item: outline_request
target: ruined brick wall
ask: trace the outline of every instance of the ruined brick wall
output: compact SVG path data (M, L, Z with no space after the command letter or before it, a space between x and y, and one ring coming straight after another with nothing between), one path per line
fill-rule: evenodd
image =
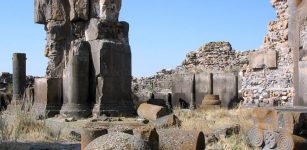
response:
M132 87L133 99L136 101L145 101L149 99L150 98L150 94L156 92L169 93L171 92L172 82L172 75L174 74L174 70L167 70L163 69L163 70L159 72L155 75L149 77L133 78L132 83Z
M245 104L252 105L261 106L292 105L293 101L294 92L293 77L293 56L288 44L288 25L289 15L288 4L288 0L271 0L272 4L275 10L276 10L277 18L275 21L271 21L268 26L268 33L265 38L263 45L258 49L250 54L250 60L249 65L244 68L242 72L242 87L241 91L242 95L245 100Z

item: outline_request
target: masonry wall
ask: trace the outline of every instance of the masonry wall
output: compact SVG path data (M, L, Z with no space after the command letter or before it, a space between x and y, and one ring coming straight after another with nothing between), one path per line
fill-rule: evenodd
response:
M290 49L288 41L288 35L289 13L288 0L271 0L272 4L275 10L276 10L277 18L275 21L271 21L268 26L268 33L265 38L262 46L258 49L250 54L250 60L249 65L242 69L241 76L242 74L242 87L240 92L245 100L244 103L248 105L264 106L293 105L294 88L293 79L294 67L292 50Z
M145 101L149 99L152 92L153 93L159 95L165 95L172 93L173 105L179 105L179 99L183 100L188 103L192 103L192 82L193 74L195 74L195 85L196 91L195 95L196 97L194 104L200 105L205 95L210 94L208 90L210 83L206 80L210 73L214 73L215 80L216 85L214 94L222 94L221 97L223 101L223 105L226 107L231 106L230 101L233 97L237 97L237 88L232 88L233 87L237 87L237 72L248 63L248 57L249 51L244 52L240 52L233 50L231 44L228 42L210 42L200 47L198 50L188 53L181 65L174 69L170 70L165 70L165 69L150 77L134 78L132 82L132 90L134 94L134 100L139 101ZM230 91L221 83L225 81L229 81L230 85L233 90ZM223 92L229 92L224 95Z
M245 105L260 106L275 106L288 105L292 106L294 102L295 90L295 81L298 82L298 73L296 73L295 67L298 62L295 63L296 59L295 51L289 46L289 27L290 13L289 3L298 1L296 0L271 0L272 6L276 11L276 20L269 22L268 27L268 32L264 39L263 43L258 49L242 52L234 51L229 42L211 42L206 44L195 51L188 53L186 58L181 65L174 69L168 71L164 70L149 78L134 79L134 92L140 94L147 95L151 92L167 91L167 92L171 91L172 77L177 74L197 73L201 72L226 74L230 72L239 72L239 75L237 84L239 91L238 97L243 97ZM300 31L300 39L305 39L306 35L306 25L303 24ZM301 44L300 47L305 47L306 45ZM306 40L300 43L306 44ZM146 100L146 97L141 98ZM167 86L161 86L162 84Z

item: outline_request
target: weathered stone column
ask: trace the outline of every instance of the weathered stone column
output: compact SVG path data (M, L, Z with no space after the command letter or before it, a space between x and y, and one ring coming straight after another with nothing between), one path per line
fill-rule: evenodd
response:
M21 100L26 86L26 54L22 53L14 53L13 56L13 92L13 100Z
M80 40L72 41L72 48L70 53L68 62L63 74L63 105L61 110L61 114L71 117L81 118L90 116L91 112L91 104L89 101L89 71L90 53L90 49L89 44L85 41Z
M93 109L93 115L98 116L104 114L112 116L125 115L133 115L135 112L131 95L131 52L128 35L129 29L129 24L125 22L119 22L118 20L119 12L121 8L121 0L92 0L90 3L90 19L85 28L85 40L88 41L91 47L91 63L93 68L91 70L91 79L95 79L90 82L91 93L95 93L95 97L91 96L91 100L96 102Z
M293 1L289 1L289 15L290 13L289 22L289 45L291 48L293 56L294 70L294 74L293 79L295 91L295 96L293 102L294 106L307 106L306 89L306 76L305 78L306 73L307 55L307 18L307 0L296 0L298 1L291 0Z

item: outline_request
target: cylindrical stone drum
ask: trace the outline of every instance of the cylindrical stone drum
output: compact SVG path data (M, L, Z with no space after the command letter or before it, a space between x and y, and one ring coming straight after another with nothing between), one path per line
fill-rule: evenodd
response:
M137 111L138 115L143 118L150 120L155 120L163 116L165 116L169 114L169 112L167 108L160 106L144 103L140 105Z
M108 134L108 132L107 128L102 126L103 127L93 127L83 128L81 132L81 150L84 150L87 145L94 140L99 137L103 135Z
M158 129L159 139L159 149L165 149L170 150L168 149L185 150L201 150L205 149L205 138L203 132L193 131L185 131L178 129L160 129L159 131Z

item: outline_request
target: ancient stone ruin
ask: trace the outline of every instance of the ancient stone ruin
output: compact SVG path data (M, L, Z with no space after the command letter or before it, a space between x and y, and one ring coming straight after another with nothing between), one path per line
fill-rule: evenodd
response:
M305 148L307 141L303 136L307 130L306 113L307 100L306 95L307 55L307 0L271 0L272 6L276 10L277 18L268 24L268 32L262 45L257 49L245 51L235 51L229 42L222 41L212 42L205 44L195 51L188 53L182 63L174 69L164 69L151 77L131 78L131 53L128 36L129 32L129 23L118 20L122 0L35 0L34 23L43 24L47 33L45 55L49 59L45 77L41 78L26 77L26 55L22 53L13 53L13 75L6 73L0 73L0 108L5 110L9 103L22 104L22 109L27 99L33 105L30 111L37 115L35 119L49 118L48 122L53 130L61 132L62 128L67 128L67 124L79 127L69 126L69 135L76 135L82 149L205 149L206 144L213 143L230 135L246 132L249 144L260 149L292 149ZM240 124L225 126L226 121L222 122L223 126L213 131L198 130L186 131L182 126L185 120L191 126L193 119L200 116L201 124L215 124L219 116L215 116L213 121L206 120L209 113L198 114L204 110L225 110L220 108L235 108L239 106L245 107L252 112L250 116L239 115L235 116L233 111L228 111L222 115L235 120L250 120L252 125L240 128ZM12 97L7 92L10 87L12 83ZM182 115L191 115L181 120ZM193 109L200 109L199 113Z
M26 84L26 54L22 53L14 53L13 56L12 61L13 59L13 85L13 100L19 101L22 100L23 94L25 92Z
M150 93L153 93L157 98L172 102L172 105L178 105L180 100L188 105L192 104L198 106L202 103L204 96L208 94L210 90L208 74L213 73L213 94L219 95L224 107L230 107L242 101L244 105L251 106L269 107L278 106L303 106L305 101L303 97L305 88L304 75L304 66L305 57L304 48L306 44L306 16L304 1L288 0L272 0L271 2L273 7L276 11L277 19L268 23L268 32L264 39L264 43L257 49L240 52L233 50L230 43L226 42L211 42L206 44L195 51L188 53L186 58L181 65L174 69L165 69L150 77L133 79L132 88L136 100L145 100L150 99ZM194 86L193 79L194 74L196 82ZM192 98L194 93L195 99ZM167 97L171 94L171 98Z
M128 39L129 25L127 22L119 22L118 19L121 6L121 0L71 0L67 1L59 0L35 0L35 22L39 24L44 24L47 35L47 42L45 50L45 55L49 60L45 78L35 80L34 86L36 91L35 98L34 111L41 113L49 112L51 116L60 113L66 116L81 117L87 117L91 115L98 116L102 114L111 115L130 115L134 114L134 110L131 95L131 52Z
M268 106L287 105L291 106L293 102L294 91L293 78L293 65L294 67L293 59L292 50L289 46L288 38L289 28L289 8L287 0L277 0L271 2L276 11L277 16L277 20L270 22L268 26L269 31L267 35L264 40L264 44L258 49L250 54L250 58L249 63L246 67L242 69L242 95L245 99L245 103L249 105L264 106Z
M238 104L241 98L238 92L241 87L240 82L241 77L238 73L242 67L248 63L248 57L249 51L245 52L238 52L232 49L230 42L210 42L201 47L196 51L188 53L186 58L181 65L175 69L169 70L165 70L165 69L153 76L145 78L135 78L132 82L132 90L136 100L142 101L152 99L149 95L153 94L155 101L164 100L168 105L175 106L179 106L182 108L197 108L201 107L205 97L209 95L218 95L219 99L215 96L216 101L214 103L220 103L223 107L230 108ZM150 103L153 100L149 100Z

